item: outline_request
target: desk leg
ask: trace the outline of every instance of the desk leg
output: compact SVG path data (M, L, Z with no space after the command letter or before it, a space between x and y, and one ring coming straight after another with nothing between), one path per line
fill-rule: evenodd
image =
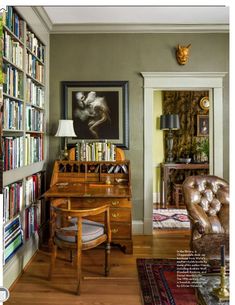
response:
M164 168L163 180L164 180L163 188L164 188L163 192L164 196L164 208L168 208L169 205L168 200L168 184L169 176L169 172L168 168Z

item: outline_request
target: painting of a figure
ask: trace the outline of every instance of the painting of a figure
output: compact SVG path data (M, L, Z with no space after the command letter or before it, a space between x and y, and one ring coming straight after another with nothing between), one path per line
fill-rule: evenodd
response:
M72 118L74 121L74 126L75 132L78 136L81 135L85 139L115 139L119 137L119 130L118 126L119 118L119 107L118 92L106 92L98 91L100 92L88 91L79 92L74 91L72 97Z
M209 134L209 116L207 115L198 115L197 118L197 136L208 136Z
M67 82L62 82L62 117L65 119L72 119L74 124L74 129L78 139L91 141L100 140L109 140L118 146L124 148L128 148L129 143L128 100L128 81L93 81L87 82L83 81L75 82L69 81Z

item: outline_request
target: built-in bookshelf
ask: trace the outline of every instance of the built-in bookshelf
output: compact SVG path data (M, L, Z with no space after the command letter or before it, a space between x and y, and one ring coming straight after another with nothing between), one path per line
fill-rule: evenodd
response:
M42 193L45 189L44 182L45 180L43 171L38 171L44 159L45 109L45 46L27 22L21 16L14 7L8 7L6 12L2 15L3 25L3 102L2 125L3 129L2 134L3 170L3 202L4 224L4 260L6 264L20 248L24 250L25 244L36 234L40 235L39 231L44 221L42 218L42 202L39 198Z

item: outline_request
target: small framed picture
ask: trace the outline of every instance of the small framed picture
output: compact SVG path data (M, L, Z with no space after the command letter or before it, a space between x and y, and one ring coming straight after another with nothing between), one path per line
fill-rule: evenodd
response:
M209 136L209 116L207 115L197 115L197 136Z

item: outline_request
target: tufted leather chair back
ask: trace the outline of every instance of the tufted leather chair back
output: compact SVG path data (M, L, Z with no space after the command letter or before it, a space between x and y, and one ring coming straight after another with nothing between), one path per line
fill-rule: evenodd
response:
M210 176L190 176L184 181L183 186L184 197L186 206L189 216L191 222L192 230L192 240L195 240L199 238L204 234L217 233L229 234L229 184L225 180L220 178L216 176L208 175Z

